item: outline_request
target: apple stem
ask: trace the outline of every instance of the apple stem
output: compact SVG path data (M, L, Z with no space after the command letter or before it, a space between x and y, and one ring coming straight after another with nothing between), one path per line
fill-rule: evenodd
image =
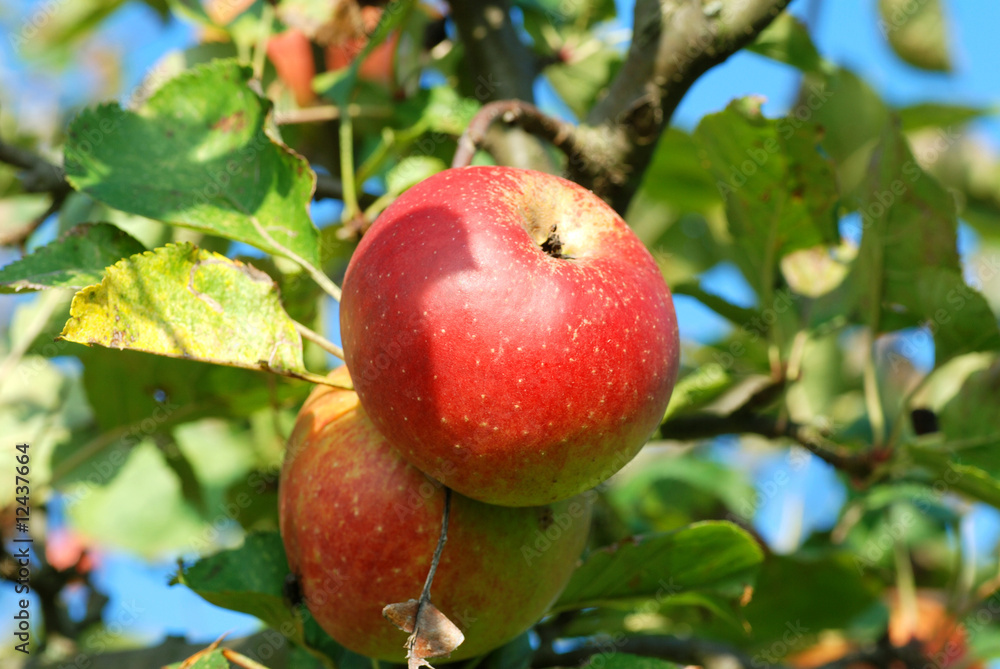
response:
M447 532L449 523L451 496L451 489L444 486L444 491L445 495L441 531L424 586L420 597L418 609L418 620L419 618L419 607L430 601L430 592L432 584L447 538Z

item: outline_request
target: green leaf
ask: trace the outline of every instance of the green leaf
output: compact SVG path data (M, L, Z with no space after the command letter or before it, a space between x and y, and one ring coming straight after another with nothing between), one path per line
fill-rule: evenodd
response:
M672 530L689 523L695 518L717 517L727 510L735 516L750 520L756 508L755 491L742 473L714 462L691 457L666 457L649 462L640 469L622 476L605 493L608 500L635 532ZM669 435L669 422L663 430Z
M918 2L911 0L879 0L878 6L880 14L879 29L899 57L909 64L925 70L936 71L950 71L950 63L948 43L948 26L940 0L922 0Z
M717 362L713 362L700 366L682 378L678 380L671 395L670 400L661 423L665 423L672 417L701 407L716 398L732 385L733 379L724 366Z
M752 583L762 559L762 550L747 533L735 525L727 522L703 522L672 532L633 538L617 545L594 551L576 571L562 595L554 606L555 610L577 609L649 597L664 598L694 590L706 590L720 592L731 597L740 597L745 586Z
M135 239L115 226L105 223L91 223L75 227L56 240L28 255L0 269L0 293L6 293L57 287L78 289L100 282L105 268L123 258L144 251L145 247Z
M530 632L524 632L513 640L488 654L479 666L483 669L528 669L534 652L532 648Z
M436 157L415 155L404 158L395 165L388 173L386 177L386 182L388 193L399 195L412 186L437 173L447 168L446 164Z
M1000 335L995 318L981 294L966 285L962 277L957 248L957 219L953 197L917 164L904 137L895 126L887 125L874 153L861 207L864 232L860 248L847 280L862 317L878 333L926 324L934 334L937 366L961 353L1000 349Z
M787 64L806 72L826 72L830 67L822 58L813 43L807 27L802 21L787 12L783 12L762 31L747 49L779 62Z
M790 119L769 120L760 115L759 100L748 98L732 102L725 111L704 117L694 134L702 148L703 157L725 199L729 230L741 252L737 257L747 278L762 296L770 295L781 257L790 252L840 240L833 208L839 197L832 165L816 150L822 132L813 124Z
M106 19L124 4L124 0L78 0L63 7L48 9L43 12L37 9L29 15L31 23L20 24L8 37L11 45L17 54L21 52L30 57L44 57L47 62L62 66L68 65L79 51L82 41L94 33Z
M70 316L61 337L78 343L139 351L251 369L266 369L283 375L318 381L303 366L301 337L282 307L274 282L268 275L250 266L184 243L161 248L122 260L108 269L101 284L81 290L74 298Z
M905 450L915 463L928 469L935 485L945 484L947 489L960 492L1000 509L1000 481L997 477L997 459L994 453L1000 441L1000 433L995 432L969 442L965 441L922 444L909 444ZM966 460L982 464L964 464Z
M596 669L677 669L678 665L661 659L616 652L610 655L594 655L584 667Z
M310 390L310 386L290 380L269 378L252 371L146 354L127 350L120 351L94 347L80 350L78 355L83 363L83 384L98 427L104 434L114 430L121 433L116 439L126 448L139 437L152 435L178 424L212 416L229 417L245 417L266 406L298 406ZM68 458L81 444L67 444L64 453L57 452L58 458Z
M907 132L930 127L947 127L964 124L990 114L991 110L986 108L936 103L921 103L895 110L901 121L903 131Z
M195 662L187 664L188 660L185 660L168 665L166 669L197 669L230 669L231 665L222 653L222 649L217 649L207 653L201 654Z
M318 263L317 233L307 210L315 185L315 175L303 158L269 137L264 128L269 103L249 88L250 70L229 59L197 67L166 83L137 111L123 110L116 103L85 110L70 124L65 152L67 178L74 187L111 206L132 213L251 244L271 253L287 255L286 249L314 265Z
M527 15L535 16L547 23L558 25L571 24L580 29L589 27L598 22L610 19L615 16L615 3L611 0L591 0L587 2L566 2L562 0L515 0L514 4Z
M175 582L185 585L207 601L220 607L253 615L277 630L295 630L291 638L299 644L304 640L302 622L289 606L284 597L284 582L290 572L280 536L277 532L248 534L242 546L201 559L178 574Z
M796 118L800 115L823 129L822 146L836 164L838 180L843 196L850 196L867 175L871 152L889 118L889 111L875 90L849 70L837 69L827 75L807 74L804 79L800 104L796 106L792 116Z
M721 297L702 288L699 281L693 280L675 284L672 289L672 293L676 295L685 295L695 298L707 307L736 325L744 325L761 316L758 310L738 306Z
M104 459L91 460L87 479L65 487L64 494L67 501L67 514L74 529L102 545L109 545L128 550L147 557L159 557L167 553L190 548L191 542L205 531L205 526L197 511L184 500L180 481L167 465L161 452L153 443L145 440L120 457L126 462L116 465ZM148 513L155 508L157 513Z
M709 212L721 206L723 201L715 179L709 171L705 169L699 143L690 134L675 128L669 128L660 138L651 162L642 178L639 195L658 203L662 203L679 212Z
M907 451L915 462L930 469L935 479L992 505L1000 507L1000 417L996 412L997 398L1000 394L1000 362L994 361L990 367L974 372L968 376L958 393L941 409L938 415L941 432L941 441L926 440L908 447Z
M623 59L620 51L590 35L584 35L572 40L574 47L563 47L569 55L569 62L555 64L545 69L545 75L559 96L579 119L585 118L595 102L606 94L608 85L621 67ZM584 53L583 57L575 57L573 53Z
M767 648L776 640L785 639L780 651L772 650L779 657L797 646L809 645L811 635L826 629L842 629L854 618L876 602L878 590L875 584L865 579L862 558L841 553L817 558L802 556L769 556L760 571L753 597L744 610L753 631L754 644L760 648Z

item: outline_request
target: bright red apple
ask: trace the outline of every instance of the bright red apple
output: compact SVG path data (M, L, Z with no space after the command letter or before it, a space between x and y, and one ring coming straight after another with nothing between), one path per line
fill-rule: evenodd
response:
M363 406L383 434L411 462L460 493L488 503L513 506L535 505L565 499L599 484L632 459L659 424L676 379L679 345L672 297L652 256L619 216L597 196L570 181L538 172L502 167L469 167L443 171L408 190L378 217L354 253L344 278L341 323L346 360Z
M319 386L302 407L290 440L280 480L279 505L281 532L292 572L298 576L304 601L320 626L341 644L362 655L390 661L404 661L406 635L382 617L383 606L419 597L439 537L444 497L443 487L410 465L391 448L368 419L353 392ZM588 495L549 506L518 508L490 506L453 493L448 537L431 591L433 603L463 631L466 640L451 656L455 660L483 654L524 632L542 616L564 588L582 551L589 528L590 502ZM331 376L340 383L350 381L344 366Z

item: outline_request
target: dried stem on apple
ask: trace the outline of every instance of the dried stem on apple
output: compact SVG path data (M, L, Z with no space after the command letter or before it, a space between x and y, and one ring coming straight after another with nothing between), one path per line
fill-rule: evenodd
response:
M419 600L410 599L410 601L390 604L383 608L383 615L396 626L410 634L404 646L407 650L408 669L418 669L431 666L426 659L447 656L464 641L464 635L459 628L431 603L430 591L446 540L449 521L451 498L451 489L444 487L445 496L441 532Z
M433 581L447 538L447 534L450 514L451 496L452 491L449 487L444 487L444 493L445 495L441 530L437 546L436 547L420 598L420 607L430 601L430 592Z
M502 100L485 104L474 117L459 140L457 149L451 167L464 167L470 165L476 151L484 146L489 128L496 120L501 119L507 124L516 126L535 136L545 140L565 153L571 162L578 157L580 150L574 125L547 115L532 104L519 100Z

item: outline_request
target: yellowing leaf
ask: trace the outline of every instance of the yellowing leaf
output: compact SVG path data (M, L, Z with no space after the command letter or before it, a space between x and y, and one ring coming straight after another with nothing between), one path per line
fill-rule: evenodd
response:
M142 351L172 357L198 360L231 366L269 370L284 375L318 381L317 376L307 373L303 364L301 339L294 323L281 306L276 286L268 275L250 266L186 243L167 246L122 260L106 270L102 283L82 290L74 298L69 319L60 338L84 344Z

